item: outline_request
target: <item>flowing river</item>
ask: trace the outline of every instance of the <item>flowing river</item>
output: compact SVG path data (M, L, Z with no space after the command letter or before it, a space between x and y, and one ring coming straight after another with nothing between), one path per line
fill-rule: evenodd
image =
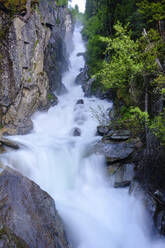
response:
M93 144L101 138L96 136L96 128L100 121L94 115L98 113L111 107L111 103L98 99L94 97L86 98L80 86L74 84L75 79L84 65L84 57L76 54L85 52L85 46L82 40L80 26L76 26L73 35L74 49L70 56L70 70L63 75L63 82L68 91L67 93L59 97L59 104L51 108L48 112L35 114L33 118L34 128L33 132L27 135L11 137L12 139L25 145L19 151L10 151L2 156L1 160L5 164L17 170L37 183L55 199L57 209L64 222L68 236L73 248L161 248L165 247L165 241L153 238L150 232L150 224L141 202L128 194L128 190L124 189L114 189L111 185L110 179L107 174L104 157L93 154ZM73 136L74 128L79 128L81 131L81 136ZM84 104L76 104L79 99L83 99Z

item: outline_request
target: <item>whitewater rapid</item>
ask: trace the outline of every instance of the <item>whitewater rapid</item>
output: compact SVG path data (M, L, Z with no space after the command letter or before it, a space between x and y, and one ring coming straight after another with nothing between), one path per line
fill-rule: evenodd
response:
M96 118L97 114L104 112L113 105L105 100L100 100L94 97L86 98L80 86L74 83L76 77L84 66L84 57L76 54L85 52L85 46L82 40L80 26L76 26L73 35L74 49L70 56L70 69L63 76L63 82L68 92L66 94L59 96L59 102L57 106L53 107L46 113L36 113L33 118L34 130L30 134L22 136L15 136L10 138L23 144L23 147L17 151L10 150L1 157L2 163L11 167L17 170L37 183L55 199L56 206L60 215L63 220L67 234L73 248L165 248L165 242L162 240L155 240L150 233L150 222L141 201L128 194L128 190L124 189L114 189L111 185L111 181L107 174L104 157L95 155L93 149L95 142L101 138L96 135L96 127L100 124L98 118ZM81 132L81 136L73 137L74 128L79 128ZM79 99L83 99L84 104L76 104Z

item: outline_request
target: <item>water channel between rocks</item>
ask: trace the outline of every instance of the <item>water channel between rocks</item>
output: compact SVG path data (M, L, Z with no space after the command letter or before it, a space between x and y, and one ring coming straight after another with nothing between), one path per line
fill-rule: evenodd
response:
M51 109L46 113L39 113L35 114L33 119L34 129L32 133L24 136L15 136L11 139L21 142L25 147L17 151L10 151L2 156L2 162L7 165L17 170L37 183L55 199L57 209L63 220L70 241L71 241L73 248L161 248L165 247L165 241L161 240L155 240L150 233L150 224L141 202L128 194L128 190L124 189L115 189L111 187L110 179L107 174L104 157L95 155L93 149L94 145L100 138L96 136L96 128L100 121L95 116L100 110L103 111L111 107L111 103L93 97L89 98L85 97L80 85L74 85L75 79L84 65L84 57L76 54L85 52L85 46L82 40L80 26L76 26L73 36L74 49L70 56L70 70L63 75L63 82L68 91L67 93L59 97L59 104ZM83 99L84 104L76 104L79 99ZM74 136L75 132L81 133L81 136Z

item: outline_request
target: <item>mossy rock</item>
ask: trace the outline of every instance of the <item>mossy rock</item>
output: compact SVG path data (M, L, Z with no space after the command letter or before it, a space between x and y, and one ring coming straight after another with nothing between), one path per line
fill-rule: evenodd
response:
M2 227L0 230L0 240L3 244L3 247L10 248L29 248L29 247L24 240L23 240L19 237L12 233L11 230L5 227Z

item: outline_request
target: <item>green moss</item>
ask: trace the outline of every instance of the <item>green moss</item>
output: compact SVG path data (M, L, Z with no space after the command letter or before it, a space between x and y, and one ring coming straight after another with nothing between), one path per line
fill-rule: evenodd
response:
M56 22L56 24L60 24L60 20L59 17L57 17Z
M25 241L21 239L21 238L17 236L13 233L12 232L11 230L5 227L4 227L0 229L0 241L1 239L8 240L9 244L8 243L8 247L12 248L16 247L14 248L29 248Z
M43 77L45 73L42 71L43 72L39 72L38 75Z
M48 101L51 101L53 99L53 95L50 93L48 93L47 96Z
M56 0L56 6L61 7L67 6L68 4L68 0Z
M33 82L32 81L31 77L30 79L29 77L27 81L29 82L27 83L29 83Z
M36 70L37 64L38 63L34 63L34 70Z
M38 38L35 42L34 47L35 50L39 42Z

